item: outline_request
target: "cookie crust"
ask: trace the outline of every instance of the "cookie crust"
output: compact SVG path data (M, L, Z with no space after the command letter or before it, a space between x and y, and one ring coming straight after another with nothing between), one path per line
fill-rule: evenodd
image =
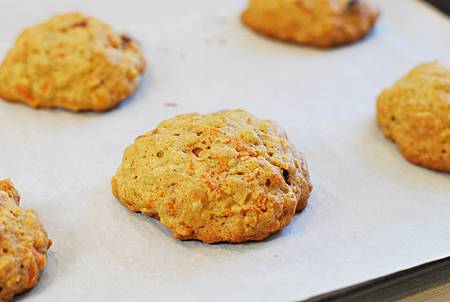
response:
M375 24L380 12L367 0L342 0L338 1L330 0L249 0L248 8L244 11L241 17L243 23L255 31L270 37L290 42L322 48L327 48L339 46L352 43L365 37L371 30Z
M380 127L386 137L394 141L400 151L406 159L415 164L438 171L450 172L450 69L440 64L436 62L420 65L415 68L392 87L383 91L377 99L377 120Z
M20 197L13 185L9 180L0 180L0 301L3 302L11 301L15 295L30 289L34 287L38 281L40 272L46 266L47 258L47 252L52 242L48 238L46 231L42 225L36 212L30 209L23 210L19 206Z
M196 239L209 243L226 241L235 243L252 240L262 240L289 224L294 213L305 208L312 188L305 159L287 139L283 131L273 121L256 119L250 114L242 110L235 110L203 115L197 114L185 114L162 122L156 129L141 136L125 151L122 163L112 181L112 192L121 203L131 210L155 217L164 225L170 229L174 237L181 240Z
M69 13L53 17L47 21L25 30L17 39L15 45L9 52L0 67L0 97L7 101L24 103L34 108L62 108L72 111L104 111L112 108L132 94L138 87L141 75L145 67L145 61L136 43L128 36L115 34L108 25L92 17L87 17L77 13Z

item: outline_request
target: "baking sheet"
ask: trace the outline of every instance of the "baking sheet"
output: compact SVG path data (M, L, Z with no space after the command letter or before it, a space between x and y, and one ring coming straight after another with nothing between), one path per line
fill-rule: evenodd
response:
M361 43L335 50L323 51L276 42L252 33L239 23L238 16L246 1L170 0L138 1L0 0L0 55L4 55L21 29L58 12L77 10L96 16L139 39L150 64L140 90L116 110L103 114L75 114L63 111L35 111L24 106L0 103L0 177L10 177L23 194L23 206L37 209L54 242L46 269L37 288L17 299L27 301L285 301L300 300L434 260L450 256L450 175L437 173L411 165L402 158L392 143L383 138L374 121L374 105L377 94L418 63L436 59L450 65L450 20L422 2L412 0L378 1L383 13L375 32ZM244 108L261 117L274 119L285 128L292 142L306 154L315 188L308 208L280 233L261 243L207 245L194 241L178 242L155 220L128 211L111 196L109 181L120 163L123 150L140 134L153 128L162 120L184 112L211 112L225 108Z

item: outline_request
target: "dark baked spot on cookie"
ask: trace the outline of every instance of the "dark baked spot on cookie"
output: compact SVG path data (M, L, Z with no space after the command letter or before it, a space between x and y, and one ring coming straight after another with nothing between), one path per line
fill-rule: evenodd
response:
M199 157L199 155L203 150L200 148L197 147L193 149L192 152L196 157Z
M132 40L130 37L124 34L123 34L120 36L123 43L130 43Z
M75 28L79 27L83 28L87 27L88 23L88 20L86 19L84 20L83 20L79 22L72 24L71 28Z
M360 1L358 0L349 0L347 4L347 5L346 9L348 13L358 13L359 11L360 5Z
M124 34L121 34L120 36L122 47L125 47L132 42L132 39L128 36Z
M62 28L61 31L64 32L65 32L71 29L80 28L86 28L88 25L88 19L84 19L78 22L74 23L71 25L67 27Z
M286 182L286 184L290 185L290 174L288 170L284 169L282 169L283 173L282 173L284 181Z

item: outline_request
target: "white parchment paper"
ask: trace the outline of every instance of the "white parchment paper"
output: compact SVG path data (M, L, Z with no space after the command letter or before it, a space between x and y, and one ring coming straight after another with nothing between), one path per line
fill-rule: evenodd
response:
M141 89L116 110L102 114L75 114L63 111L36 111L24 106L0 102L0 177L11 177L22 194L24 207L36 208L54 241L46 269L37 288L17 300L30 301L290 301L299 300L381 276L450 255L450 175L433 172L410 164L403 159L393 144L384 138L373 121L376 95L418 63L436 59L450 65L450 20L422 2L411 0L381 0L382 17L373 35L360 43L335 50L323 51L276 42L255 34L241 25L238 17L245 4L244 0L211 1L207 0L98 1L0 0L0 56L4 55L22 28L43 20L55 13L76 10L99 17L138 39L150 64ZM291 225L280 233L261 243L206 245L196 241L182 242L175 240L157 221L128 211L112 197L109 182L120 162L123 150L140 134L152 129L162 120L184 112L211 112L226 108L244 108L259 117L274 119L285 128L292 142L306 154L315 188L308 208L294 219Z

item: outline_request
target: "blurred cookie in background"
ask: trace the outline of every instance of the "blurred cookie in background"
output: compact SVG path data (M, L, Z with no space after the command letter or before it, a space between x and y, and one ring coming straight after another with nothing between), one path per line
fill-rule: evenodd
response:
M242 22L255 31L276 39L323 48L328 48L352 43L365 37L371 30L375 24L380 12L367 0L249 0L248 8L242 13Z
M0 67L0 97L7 101L24 103L36 108L62 108L72 111L104 111L112 108L132 94L138 87L141 75L145 67L145 62L141 52L136 42L126 35L113 33L110 26L92 17L88 17L77 13L69 13L56 16L43 23L27 29L18 37L14 46L9 52Z
M34 210L28 209L24 210L19 207L20 196L12 183L8 180L0 180L0 301L4 302L12 300L15 295L30 289L34 287L38 281L41 270L45 268L47 261L47 252L52 243L48 238L46 230L42 225L37 214Z
M450 172L450 69L439 63L435 62L421 65L415 68L393 86L383 91L378 98L377 105L377 121L385 136L394 141L404 157L413 163L433 170Z

